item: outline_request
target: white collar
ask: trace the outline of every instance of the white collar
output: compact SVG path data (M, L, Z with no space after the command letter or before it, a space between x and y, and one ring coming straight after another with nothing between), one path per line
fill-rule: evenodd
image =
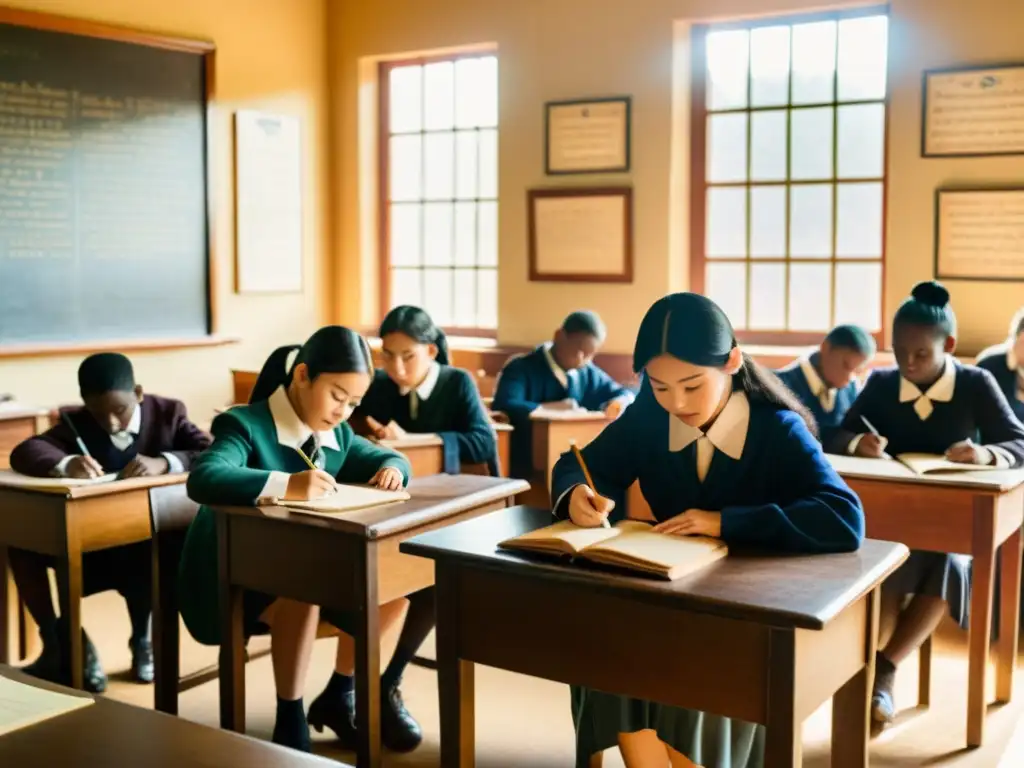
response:
M807 382L812 394L816 397L820 397L824 393L830 391L835 391L835 388L827 387L825 383L821 378L811 361L811 353L799 359L799 366Z
M435 359L432 363L424 379L414 390L419 400L423 401L429 399L438 381L440 372L440 365ZM413 390L409 388L404 388L400 387L398 392L403 396L408 396Z
M553 346L553 342L548 341L543 346L543 352L549 367L556 379L563 387L567 389L569 385L569 376L570 372L565 371L557 362L554 357L552 352Z
M706 434L697 428L689 426L676 417L669 415L670 424L669 435L669 451L679 452L703 436L707 438L715 448L735 460L741 458L749 426L750 408L746 395L740 390L731 395L728 402Z
M279 443L291 448L300 448L314 432L297 415L287 395L286 387L281 386L268 398L268 404L277 434ZM340 449L334 430L326 430L317 433L318 444L323 447L339 451Z
M110 435L110 439L115 448L121 451L126 451L134 442L141 430L141 413L142 403L138 402L135 407L129 422L126 428Z
M956 379L956 366L948 354L945 359L943 371L938 380L924 393L914 384L901 376L900 383L899 399L900 403L915 401L922 397L935 402L950 402L954 395Z
M142 403L140 402L135 405L133 414L125 431L136 436L140 433L142 416L141 412L142 408Z

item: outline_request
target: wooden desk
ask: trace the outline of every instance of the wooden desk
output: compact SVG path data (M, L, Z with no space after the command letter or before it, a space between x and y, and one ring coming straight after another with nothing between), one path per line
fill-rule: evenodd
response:
M982 745L986 710L985 674L991 635L996 550L1002 547L1001 568L1000 635L997 654L996 701L1002 703L1011 701L1015 672L1019 628L1022 544L1021 527L1024 522L1024 471L985 471L917 476L898 463L853 457L829 455L829 460L852 489L860 496L865 510L867 536L904 543L910 548L973 556L973 582L970 608L967 707L967 745L973 747Z
M408 458L412 467L413 477L419 477L441 474L444 468L444 461L442 441L439 437L426 442L420 437L413 436L409 439L404 439L381 441L386 446L402 453ZM508 476L509 464L510 439L513 428L507 424L492 423L496 436L499 470L502 476Z
M49 410L9 403L0 403L0 469L8 469L10 454L17 445L26 439L47 430L49 423Z
M68 617L70 636L68 640L72 659L82 659L81 625L82 553L148 540L151 536L148 489L154 486L186 482L187 474L123 480L93 485L51 490L20 488L0 483L0 549L15 547L56 557L60 615ZM76 688L82 688L82 661L71 663L72 684ZM7 605L0 605L0 638L7 637L6 619L8 612ZM11 657L4 642L0 648L0 662Z
M180 718L114 701L103 697L97 697L92 705L20 730L0 736L0 751L5 765L23 768L121 768L125 766L145 766L149 768L219 768L223 766L256 766L263 768L347 768L337 762L299 752L265 742L197 724ZM0 667L0 674L23 683L74 695L74 691L24 675L8 667Z
M443 768L467 768L473 765L473 663L478 663L539 677L721 714L767 725L765 765L777 768L801 765L801 723L833 694L832 766L866 768L869 706L877 630L879 584L908 556L903 545L868 540L857 553L814 556L755 556L736 553L699 573L672 583L621 576L594 569L498 551L499 541L551 523L549 511L518 506L405 541L400 551L436 560L438 625L437 633L441 726L441 761ZM642 647L642 662L631 654Z
M359 728L358 765L362 768L379 768L381 761L379 722L380 640L378 606L434 584L434 562L400 553L399 544L407 538L506 507L513 497L528 486L524 481L473 475L415 477L408 487L412 500L343 514L331 519L292 513L281 507L217 508L220 547L222 632L220 675L221 726L243 733L245 728L245 695L242 623L242 597L244 588L355 613L359 621L356 634L356 703Z

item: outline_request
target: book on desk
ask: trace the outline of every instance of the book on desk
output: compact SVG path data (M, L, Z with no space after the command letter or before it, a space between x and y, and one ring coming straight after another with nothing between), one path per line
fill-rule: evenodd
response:
M706 537L682 536L654 532L647 523L626 520L610 528L582 528L569 521L564 521L500 542L499 548L585 559L595 563L626 569L637 573L667 580L675 580L708 566L727 555L727 546L723 541Z
M111 482L118 479L118 475L114 472L93 478L46 477L37 477L26 475L9 470L0 470L0 485L11 487L58 491L76 487L89 486Z
M0 736L82 708L94 703L93 697L87 696L70 695L22 683L0 674Z
M388 491L366 486L339 484L336 492L318 499L306 500L295 500L275 499L273 503L298 513L326 517L332 517L344 512L349 512L407 500L412 497L405 491Z

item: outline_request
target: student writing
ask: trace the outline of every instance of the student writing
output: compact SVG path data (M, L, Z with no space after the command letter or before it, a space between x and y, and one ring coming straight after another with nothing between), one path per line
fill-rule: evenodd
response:
M46 433L26 440L14 449L10 459L13 470L29 475L87 478L115 472L127 477L186 472L197 455L210 444L210 438L187 418L186 408L180 401L143 393L142 387L136 384L132 364L123 354L103 353L85 358L77 373L83 407L62 409L60 420ZM83 595L115 589L125 598L131 622L132 676L140 682L153 682L153 657L150 637L151 595L151 558L149 541L83 554ZM49 557L12 548L9 559L19 591L39 627L43 645L41 657L24 671L44 679L70 684L70 658L64 639L67 635L63 618L58 623L52 601L46 569L54 564ZM107 682L95 647L83 631L84 685L91 692L104 692Z
M262 368L248 404L230 409L213 420L214 445L196 461L188 482L188 495L203 506L188 530L179 571L181 613L190 632L201 644L219 644L217 539L215 515L208 505L247 505L274 498L297 499L318 498L334 490L336 483L367 483L397 491L409 480L410 468L404 456L356 436L345 422L368 389L373 370L369 347L361 336L345 327L329 326L316 331L302 346L282 347L272 353ZM354 615L250 591L244 595L244 635L270 633L277 702L273 741L305 752L310 750L309 726L334 729L344 746L353 749L356 741L353 682L354 648L351 636L357 620ZM405 709L399 689L400 677L411 654L396 652L383 679L381 722L384 745L403 750L414 748L421 739L419 726ZM304 682L319 619L348 634L339 637L334 676L305 714L303 707ZM403 598L381 607L381 633L401 619L408 602ZM298 352L290 368L285 365L292 352ZM309 469L307 458L319 469Z
M870 421L887 441L886 450L893 455L909 452L943 454L951 461L973 464L1018 467L1024 462L1024 428L1013 415L1005 398L989 371L959 363L952 357L956 344L956 321L946 289L936 282L920 282L896 312L893 322L893 349L898 366L874 371L844 420L843 429L857 435L845 445L833 445L834 453L845 451L868 457L882 457L882 438L866 431L864 419ZM892 694L896 666L930 636L947 610L966 628L970 601L969 557L915 550L904 564L883 584L879 646L872 703L872 718L881 725L892 721L895 712ZM913 598L903 607L908 594Z
M991 373L995 378L1018 420L1024 422L1024 306L1015 315L1011 323L1007 342L988 348L978 355L977 365Z
M609 497L620 496L636 479L657 521L656 530L675 535L699 534L723 539L730 547L747 545L790 552L833 552L857 550L863 537L863 513L859 500L833 470L814 435L813 419L778 379L741 353L726 314L708 298L692 293L676 293L660 299L648 311L639 328L632 365L644 377L637 402L581 451L598 490L588 488L579 462L570 452L560 457L553 474L554 515L582 526L596 526L609 517L622 517ZM576 766L586 766L591 755L618 744L628 768L690 765L687 759L707 768L742 768L763 765L764 727L701 712L576 687L572 688L572 711L577 733Z

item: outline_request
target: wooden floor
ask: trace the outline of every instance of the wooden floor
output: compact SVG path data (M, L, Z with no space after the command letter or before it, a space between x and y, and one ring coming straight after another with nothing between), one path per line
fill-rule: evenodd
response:
M985 747L970 752L962 748L965 731L966 673L966 636L954 627L943 627L935 655L933 706L927 713L912 712L874 742L870 763L871 767L952 766L959 768L1017 768L1024 765L1024 674L1019 675L1014 704L990 712ZM486 668L477 668L477 765L481 768L562 768L573 764L573 731L568 708L569 696L566 686ZM97 645L112 681L108 696L142 706L152 706L152 688L127 682L118 671L128 669L128 622L123 602L114 592L87 598L84 608L84 624ZM425 744L412 755L386 755L386 766L435 766L439 764L436 683L434 672L412 667L403 686L406 702L425 728ZM247 665L248 733L266 739L272 731L275 698L269 657ZM830 711L826 705L807 722L804 731L806 768L825 768L829 765L828 746ZM217 724L217 690L216 681L182 695L181 716L212 726ZM333 666L334 641L318 641L309 677L307 704L323 688ZM912 705L916 690L916 659L911 659L900 671L897 684L897 705ZM197 645L189 637L183 649L183 670L199 669L216 658L216 649ZM317 752L354 762L353 756L333 749L327 734L315 736ZM618 754L609 752L604 764L610 768L622 768Z

